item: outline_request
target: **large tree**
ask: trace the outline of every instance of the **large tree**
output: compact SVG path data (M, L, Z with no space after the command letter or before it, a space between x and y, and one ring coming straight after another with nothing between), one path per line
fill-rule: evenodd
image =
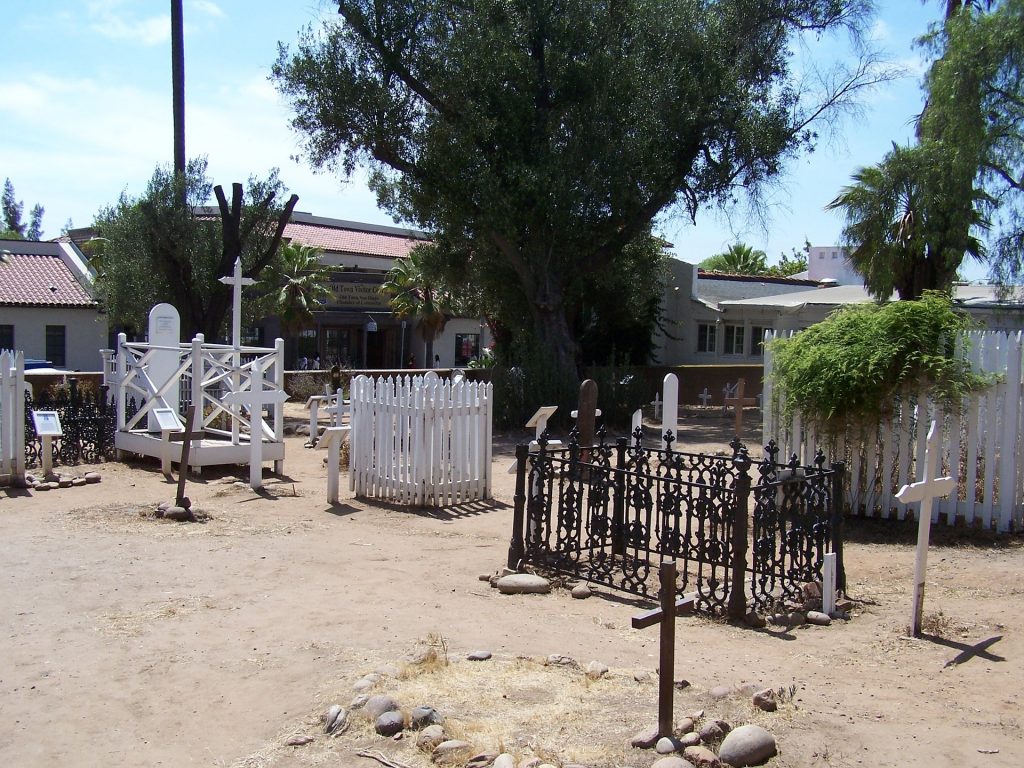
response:
M3 220L0 226L0 239L16 239L39 240L42 234L42 217L45 209L38 203L31 209L28 222L23 222L24 203L17 200L14 187L10 179L6 177L0 199L0 212Z
M284 203L285 189L274 170L266 179L249 178L247 193L239 183L233 184L230 201L221 186L213 187L206 175L206 160L191 160L183 177L164 167L157 167L144 194L135 200L123 194L119 202L100 211L93 224L103 244L100 265L99 285L112 322L137 330L145 328L146 316L153 303L164 301L174 304L181 315L182 331L186 338L201 332L210 340L220 338L231 303L231 288L219 282L220 277L231 274L236 257L241 259L244 276L255 278L271 263L277 252L285 226L298 199L294 194ZM218 203L219 215L209 207L212 192Z
M349 174L366 163L380 203L392 213L436 234L452 251L488 264L478 270L505 275L503 299L525 314L525 335L538 340L558 368L573 369L581 357L579 334L573 326L572 295L619 260L627 246L646 236L654 216L677 203L690 217L709 204L729 202L742 189L751 192L775 178L784 159L813 143L812 125L875 76L864 59L850 72L831 75L823 92L810 99L791 70L794 36L861 24L869 0L510 0L487 0L455 6L445 0L341 0L339 20L305 32L294 55L283 46L272 76L297 113L293 121L315 166L334 166ZM647 273L633 279L650 283L661 275Z

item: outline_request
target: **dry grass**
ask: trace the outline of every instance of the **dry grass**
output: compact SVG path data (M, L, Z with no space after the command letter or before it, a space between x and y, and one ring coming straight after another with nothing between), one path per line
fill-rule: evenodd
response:
M99 632L116 637L136 637L151 629L155 622L173 619L193 613L203 608L210 609L215 607L208 596L186 596L150 603L143 610L118 613L101 614L97 618Z

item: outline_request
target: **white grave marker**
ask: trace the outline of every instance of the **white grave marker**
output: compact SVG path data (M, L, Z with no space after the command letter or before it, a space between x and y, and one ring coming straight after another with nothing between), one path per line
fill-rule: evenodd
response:
M662 403L660 397L660 393L656 393L655 399L650 403L653 407L654 415L654 419L657 420L661 418L662 407Z
M250 383L250 389L227 393L223 398L224 402L245 407L249 414L250 428L250 486L255 490L262 488L262 451L263 439L262 419L264 405L284 403L289 397L283 390L267 390L263 388L264 379L262 362L258 360L252 364Z
M678 378L674 373L668 373L663 380L663 393L664 413L662 421L660 440L664 441L667 432L671 431L674 439L678 445Z
M243 286L254 284L256 280L243 277L240 258L236 258L232 275L219 278L220 283L232 286L233 291L232 298L232 345L237 351L241 345L241 296Z
M638 428L642 432L643 428L642 413L642 409L638 409L632 414L631 428L629 438L631 442L637 433Z
M927 555L930 532L932 505L933 499L944 497L956 489L956 480L952 477L932 477L933 470L937 475L940 452L939 437L936 421L932 420L928 434L922 479L915 483L903 486L896 495L897 500L906 504L920 501L918 538L916 555L912 611L908 634L912 636L920 636L924 596Z
M711 394L706 386L704 389L698 396L702 403L702 406L706 407L711 399Z
M326 428L317 448L326 448L328 452L328 469L327 496L329 504L338 504L339 498L340 449L344 439L350 432L350 427L332 426Z
M153 349L145 372L158 391L164 387L179 368L181 359L179 348L180 342L180 315L174 306L166 303L160 303L151 308L149 315L148 340ZM169 386L163 397L166 407L175 411L179 410L179 390L176 385ZM160 425L152 410L148 415L148 431L153 432L160 432Z

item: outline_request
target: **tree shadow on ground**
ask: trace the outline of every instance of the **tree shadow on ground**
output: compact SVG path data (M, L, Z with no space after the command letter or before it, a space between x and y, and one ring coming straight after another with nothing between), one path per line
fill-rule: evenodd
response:
M918 524L915 519L907 518L903 520L846 516L843 521L843 542L863 544L894 544L914 546L917 542ZM1024 533L998 533L994 531L961 525L948 526L932 525L929 544L936 547L969 547L979 549L1008 549L1024 546Z

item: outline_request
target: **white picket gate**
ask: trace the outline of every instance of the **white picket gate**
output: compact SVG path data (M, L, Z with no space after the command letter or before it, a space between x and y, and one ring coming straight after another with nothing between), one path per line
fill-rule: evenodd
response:
M905 518L909 509L895 500L895 493L906 483L921 477L928 426L933 418L942 426L940 473L958 476L958 491L933 505L933 522L952 524L957 521L1003 531L1020 530L1024 524L1024 409L1021 402L1024 341L1020 332L977 331L966 334L957 345L975 371L996 375L995 384L967 398L948 414L922 394L907 389L894 400L891 412L881 415L876 425L849 426L834 438L817 434L813 426L804 424L798 412L789 422L782 417L782 394L772 387L772 354L765 349L764 440L774 439L779 445L781 460L794 454L806 463L820 446L830 460L845 460L847 472L847 500L853 515Z
M492 427L492 385L488 383L461 381L455 383L428 376L385 378L356 377L351 384L351 413L350 488L358 496L373 496L408 504L440 506L491 498Z
M24 481L26 467L24 438L25 432L25 390L23 353L15 351L0 351L0 476L17 485Z

